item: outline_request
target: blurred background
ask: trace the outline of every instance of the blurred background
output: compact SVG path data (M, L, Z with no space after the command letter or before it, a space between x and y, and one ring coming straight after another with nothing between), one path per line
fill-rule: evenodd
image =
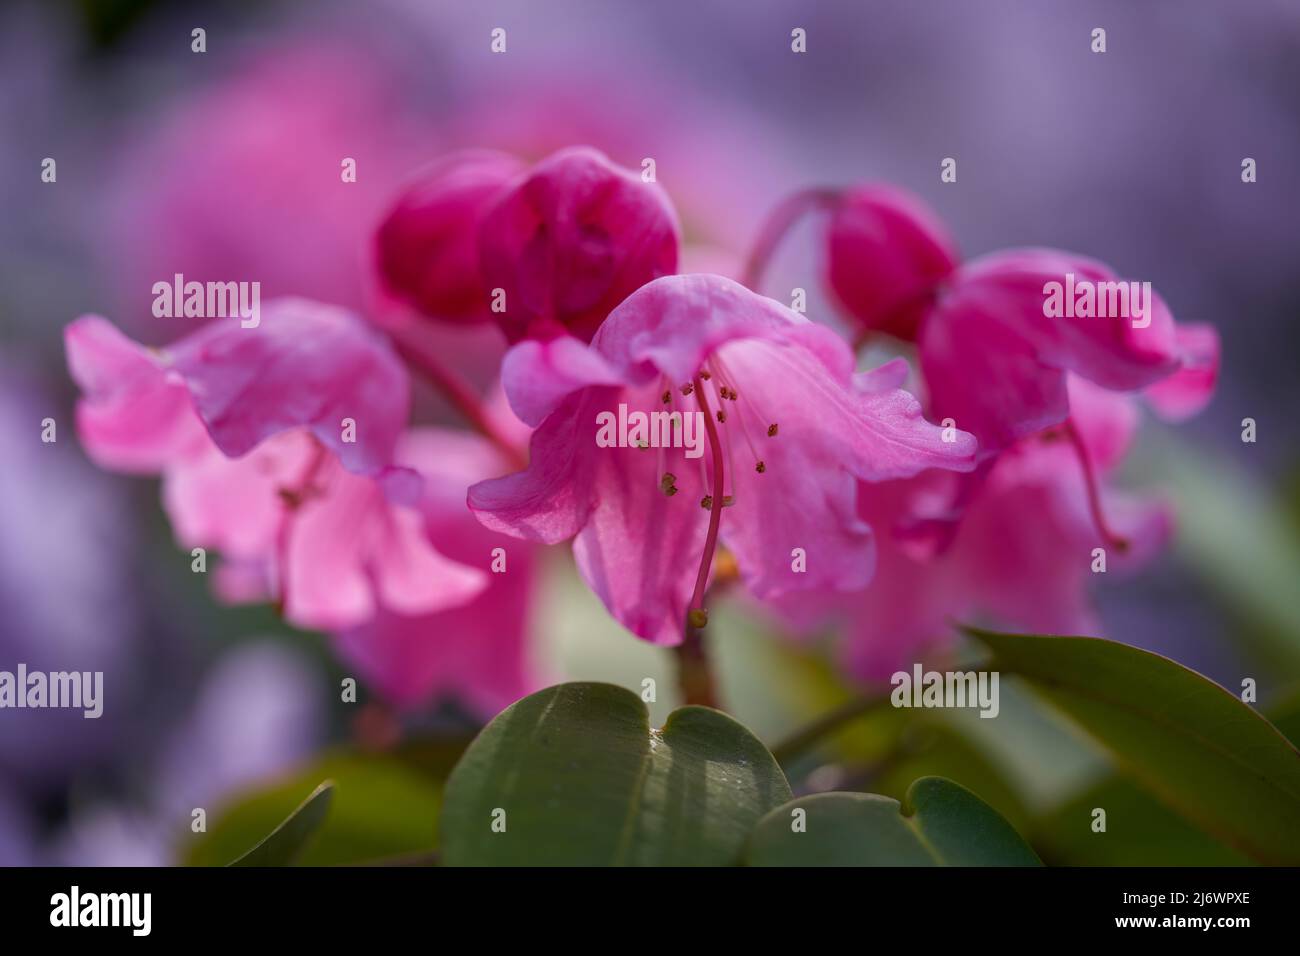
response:
M431 846L440 778L476 721L450 700L398 716L363 686L358 705L338 700L343 668L322 636L292 631L269 610L219 606L173 540L153 481L106 474L88 464L76 441L60 330L77 315L96 311L151 344L181 335L184 321L151 318L151 283L181 271L189 280L260 275L265 296L294 293L365 310L374 302L367 242L387 202L420 164L459 146L497 147L535 158L563 145L590 143L631 168L649 155L679 209L695 261L735 262L774 203L800 187L885 179L920 194L951 226L967 258L1008 245L1046 244L1098 257L1126 276L1152 280L1180 320L1212 322L1224 340L1220 388L1207 413L1176 429L1146 421L1123 483L1166 492L1179 506L1174 548L1134 579L1102 577L1094 592L1110 637L1167 654L1232 689L1254 676L1263 710L1287 714L1300 676L1300 439L1296 336L1300 298L1300 7L1292 0L1042 3L1026 0L608 2L604 0L286 2L188 4L131 0L6 2L0 13L0 668L103 670L110 704L100 721L58 711L0 712L0 864L224 861L252 842L327 774L351 786L308 861L359 860ZM1114 775L1104 758L1013 687L995 734L977 720L881 715L858 722L800 765L805 784L899 791L919 770L944 772L968 784L1019 825L1049 862L1234 862ZM816 645L793 648L742 603L732 604L715 628L724 700L769 743L854 693ZM658 683L657 720L675 706L670 656L625 634L578 583L564 548L545 560L531 627L540 675ZM1106 849L1066 844L1050 824L1101 790L1147 814L1147 843ZM769 280L772 289L809 288L809 314L834 322L819 288L811 226L785 242ZM501 348L491 333L441 332L485 385ZM433 395L420 396L422 420L455 422ZM357 159L356 186L338 189L339 159ZM208 808L209 834L190 834L192 808ZM958 159L958 183L940 185L941 158ZM38 442L44 417L60 423L56 445ZM790 53L792 28L807 30L808 54ZM507 30L507 55L489 52L494 27ZM1107 29L1107 53L1090 52L1092 28ZM1242 158L1257 160L1258 182L1241 183ZM1255 445L1239 439L1244 417L1259 423ZM40 181L43 158L57 159L57 182ZM206 53L191 52L192 29L206 30Z

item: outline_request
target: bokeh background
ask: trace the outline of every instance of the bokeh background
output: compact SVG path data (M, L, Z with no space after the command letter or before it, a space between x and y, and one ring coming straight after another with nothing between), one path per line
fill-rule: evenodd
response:
M231 846L306 793L298 787L324 766L374 801L339 809L316 858L357 858L430 842L438 775L473 721L450 700L399 716L363 687L359 705L339 702L340 667L322 636L292 631L269 611L218 606L171 537L154 482L101 473L87 462L75 439L60 332L76 315L98 311L150 343L181 335L184 320L152 319L150 285L179 271L191 279L260 275L265 296L294 293L367 310L374 300L367 242L384 205L418 165L460 145L499 147L534 158L563 145L588 142L629 167L653 155L661 183L677 202L697 263L735 261L772 205L799 187L883 178L920 194L949 222L967 257L1008 245L1047 244L1094 256L1155 285L1180 319L1213 322L1224 340L1220 390L1207 412L1176 430L1147 421L1124 482L1164 490L1179 504L1179 531L1172 551L1134 579L1102 578L1094 590L1110 637L1163 652L1232 688L1254 676L1263 708L1285 708L1300 678L1300 381L1296 340L1300 297L1300 6L1292 0L1042 3L1035 0L709 1L516 0L170 4L145 0L6 2L0 15L0 668L104 670L108 701L101 721L61 712L0 711L0 863L165 863L220 855L228 846L194 848L189 811L205 806ZM888 715L858 724L809 762L810 783L892 791L924 764L963 779L1031 834L1044 858L1088 863L1218 858L1150 806L1152 844L1130 859L1096 859L1052 836L1051 820L1115 782L1106 761L1012 688L995 732L958 716L917 730ZM724 697L737 715L770 741L853 693L815 646L793 649L741 603L716 628ZM533 622L538 669L554 678L659 679L658 718L674 706L670 657L622 632L578 583L562 550L547 560ZM784 244L770 287L818 287L810 229ZM490 333L443 333L482 383L501 349ZM432 395L421 396L422 419L455 421ZM339 188L339 159L357 158L359 182ZM958 158L958 183L940 184L939 161ZM491 28L507 29L508 54L489 53ZM807 29L808 54L790 53L790 29ZM39 443L40 420L59 421L58 443ZM40 182L42 158L57 158L57 184ZM1240 442L1242 418L1258 421L1258 443ZM1241 183L1242 158L1258 161L1258 183ZM1090 53L1089 33L1106 28L1107 53ZM192 28L207 30L207 53L190 52ZM834 322L827 303L813 292L809 313Z

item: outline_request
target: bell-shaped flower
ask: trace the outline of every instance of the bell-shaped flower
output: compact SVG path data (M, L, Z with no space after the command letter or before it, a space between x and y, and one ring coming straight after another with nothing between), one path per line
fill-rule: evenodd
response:
M565 350L563 364L533 366L547 381L505 376L510 403L526 422L537 422L528 470L472 486L468 501L482 522L494 530L550 544L572 538L579 571L617 620L638 636L662 644L677 644L688 621L697 628L707 620L703 599L718 541L734 552L748 589L761 598L807 589L852 590L866 585L873 571L873 531L856 513L856 482L908 477L928 468L972 468L976 444L969 435L926 423L917 400L898 387L907 371L901 361L855 376L851 351L833 332L729 280L712 274L662 277L633 293L605 320L585 352L577 342Z

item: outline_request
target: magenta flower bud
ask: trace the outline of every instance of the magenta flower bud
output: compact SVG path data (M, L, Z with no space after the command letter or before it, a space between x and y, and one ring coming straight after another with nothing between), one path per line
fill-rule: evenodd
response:
M480 230L480 261L486 285L503 299L494 314L512 343L528 338L549 339L566 332L588 342L607 315L629 295L652 280L676 272L680 231L672 205L656 185L642 181L639 175L613 165L603 154L586 146L559 151L536 165L527 178L512 186L487 214Z
M938 219L915 198L892 187L873 184L848 191L832 215L827 234L827 281L844 309L862 329L885 332L905 340L914 340L921 320L938 284L956 268L959 256L951 239Z
M384 287L392 295L430 318L456 323L473 323L490 319L490 294L481 277L476 239L482 217L511 181L526 169L523 163L510 155L484 150L467 150L449 156L433 165L401 196L380 226L376 236L377 265Z

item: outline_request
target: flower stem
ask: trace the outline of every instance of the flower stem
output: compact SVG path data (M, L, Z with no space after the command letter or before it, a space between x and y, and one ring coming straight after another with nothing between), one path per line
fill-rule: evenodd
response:
M1122 554L1128 550L1129 544L1128 540L1111 529L1106 521L1097 479L1088 450L1072 420L1067 419L1062 428L1071 442L1082 471L1086 487L1090 511L1095 525L1106 543L1115 548Z
M829 711L798 730L771 748L771 752L778 762L783 765L801 754L826 736L840 729L843 725L868 714L888 703L889 694L870 694L852 699Z
M715 682L711 665L700 630L688 623L683 642L674 649L676 655L678 682L684 704L719 708Z
M421 346L395 331L390 333L395 348L408 365L418 372L455 408L473 428L497 446L513 466L521 470L528 465L521 451L489 418L478 395L460 376L440 363Z
M819 187L800 191L786 198L767 217L759 231L759 238L751 252L742 275L742 283L753 291L757 292L772 256L782 240L792 227L808 212L815 209L829 209L839 200L839 191L831 188Z

